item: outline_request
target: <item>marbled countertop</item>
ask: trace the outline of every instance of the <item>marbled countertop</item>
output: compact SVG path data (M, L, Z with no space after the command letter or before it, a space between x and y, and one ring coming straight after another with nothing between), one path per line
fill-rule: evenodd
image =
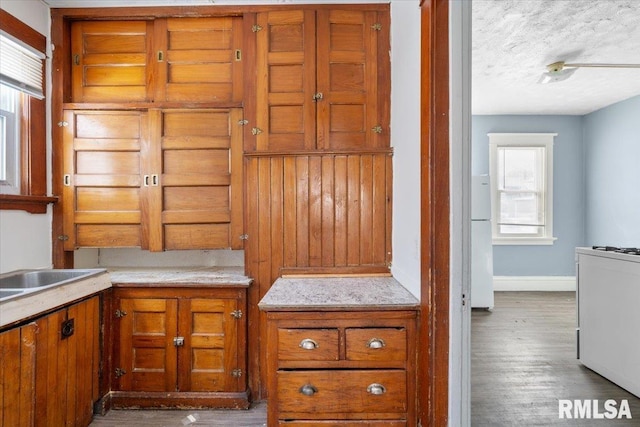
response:
M242 267L177 267L173 268L108 268L114 286L126 284L128 285L137 284L152 284L155 286L171 286L178 285L182 286L191 284L195 286L217 286L224 285L249 286L252 281L252 279L244 275L244 271Z
M336 310L348 309L365 310L369 309L384 310L413 309L419 306L419 301L393 277L367 276L363 277L286 277L277 279L264 297L259 303L259 309L267 311L297 311L313 309Z

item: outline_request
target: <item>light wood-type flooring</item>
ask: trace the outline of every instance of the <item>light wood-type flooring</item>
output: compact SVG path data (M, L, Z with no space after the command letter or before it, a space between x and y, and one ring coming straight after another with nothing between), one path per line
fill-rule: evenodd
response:
M471 426L507 427L563 425L570 426L640 426L640 399L636 397L581 365L576 358L575 329L576 325L575 296L574 292L496 292L493 312L473 309L472 314ZM192 426L257 427L266 425L266 403L255 404L249 411L164 410L160 411L112 410L105 416L96 416L90 427L173 427ZM558 399L598 399L601 403L608 399L627 399L634 419L629 420L558 420ZM183 420L190 414L198 414L199 420L190 424L183 424Z
M640 399L629 393L585 367L576 358L576 312L574 292L495 292L495 306L492 312L474 309L472 313L471 353L471 426L547 426L554 425L577 426L640 426ZM598 399L603 413L603 401L614 398L619 404L621 399L627 399L634 419L628 420L597 420L591 419L573 420L559 419L558 414L558 399Z

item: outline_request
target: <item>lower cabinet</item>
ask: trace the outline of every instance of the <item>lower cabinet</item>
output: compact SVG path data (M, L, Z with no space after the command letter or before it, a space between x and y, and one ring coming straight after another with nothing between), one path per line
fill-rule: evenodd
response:
M416 311L370 311L302 312L273 311L267 313L269 349L267 354L269 403L268 412L269 426L368 426L391 427L416 425Z
M111 403L113 407L210 407L247 408L250 401L247 388L245 343L246 339L246 292L244 287L196 287L189 285L182 287L117 287L114 292L113 319L114 335Z
M99 396L100 342L100 296L95 296L36 319L25 325L12 328L0 334L0 426L59 426L84 427L90 424L93 414L93 405Z

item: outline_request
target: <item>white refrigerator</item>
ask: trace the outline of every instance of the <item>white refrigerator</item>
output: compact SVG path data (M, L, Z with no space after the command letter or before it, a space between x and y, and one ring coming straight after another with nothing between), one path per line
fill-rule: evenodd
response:
M471 209L471 307L476 308L483 308L491 310L494 305L493 280L493 255L492 240L490 182L488 175L472 176L471 196L472 200Z

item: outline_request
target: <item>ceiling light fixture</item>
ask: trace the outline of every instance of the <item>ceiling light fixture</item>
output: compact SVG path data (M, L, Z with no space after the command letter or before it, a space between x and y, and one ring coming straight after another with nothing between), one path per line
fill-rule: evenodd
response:
M566 63L563 61L559 61L554 63L547 65L547 71L543 73L538 82L543 84L562 81L567 79L579 68L640 68L640 64L623 64L601 63Z

